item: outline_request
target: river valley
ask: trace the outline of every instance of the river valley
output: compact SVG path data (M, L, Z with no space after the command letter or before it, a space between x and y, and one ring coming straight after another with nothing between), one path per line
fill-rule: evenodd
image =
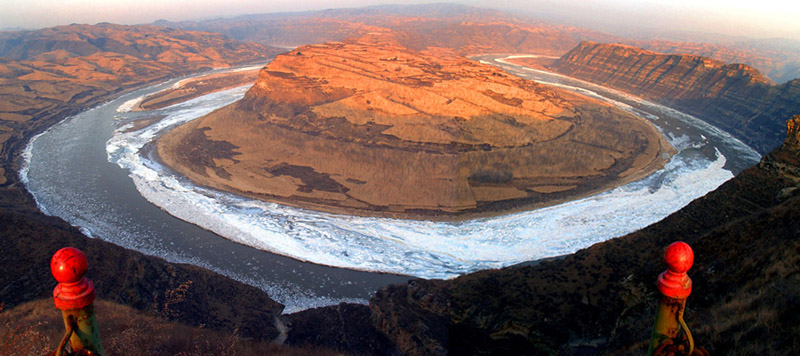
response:
M363 302L383 284L404 282L407 275L428 278L449 278L480 269L502 267L527 261L567 254L605 240L629 233L659 220L715 188L758 160L759 154L727 134L693 117L625 94L555 74L512 65L495 55L474 58L520 76L600 98L641 116L656 125L679 151L664 168L648 177L598 195L542 209L500 216L453 222L418 221L334 215L256 201L198 187L169 171L153 158L150 141L170 128L240 99L247 87L218 92L152 112L125 112L126 105L147 94L169 87L177 80L134 92L68 119L33 139L26 150L26 166L20 175L44 212L62 217L91 236L172 261L195 264L261 288L287 307L287 312L346 301ZM134 128L134 123L149 119L148 126Z

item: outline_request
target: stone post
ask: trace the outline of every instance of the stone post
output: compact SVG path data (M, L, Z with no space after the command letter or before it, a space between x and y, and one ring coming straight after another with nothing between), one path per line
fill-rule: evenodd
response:
M100 355L105 354L100 339L98 327L93 307L93 302L95 298L95 290L92 281L84 277L88 267L87 259L81 251L72 247L68 247L58 250L53 256L51 262L51 272L59 284L55 287L53 294L55 306L62 311L63 320L67 331L65 339L56 351L57 356L61 355L67 337L74 353L79 353L83 355Z
M683 319L686 301L692 290L692 282L686 273L692 266L694 259L694 255L690 246L684 242L678 241L668 246L665 255L665 260L668 266L667 270L659 275L657 284L662 296L658 307L655 324L653 328L648 355L666 354L663 351L666 346L673 345L670 349L681 348L682 354L691 355L694 350L694 343L690 332ZM684 348L680 346L684 339L689 343ZM683 330L684 338L678 338L681 331Z

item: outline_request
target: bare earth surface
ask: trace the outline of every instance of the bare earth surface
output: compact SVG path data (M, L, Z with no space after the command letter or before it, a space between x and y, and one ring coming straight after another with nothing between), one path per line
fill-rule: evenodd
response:
M181 81L175 86L146 97L143 101L133 108L133 111L146 111L159 109L211 93L245 85L252 83L258 78L259 69L249 69L240 71L212 74L197 78L192 78Z
M242 100L182 126L158 140L158 154L165 163L198 184L265 200L336 213L444 220L474 217L550 205L592 194L640 178L661 167L674 151L651 124L626 112L585 97L510 76L496 68L472 62L440 48L417 52L399 45L389 33L373 33L356 40L305 46L279 56L261 71L258 80Z
M527 67L540 70L550 70L547 68L553 64L557 58L549 57L541 57L534 55L529 56L521 55L519 56L512 56L503 60L511 63Z

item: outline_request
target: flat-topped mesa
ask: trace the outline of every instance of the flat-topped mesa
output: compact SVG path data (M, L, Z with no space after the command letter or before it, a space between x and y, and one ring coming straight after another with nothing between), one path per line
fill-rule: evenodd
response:
M199 184L269 201L332 212L405 218L456 219L545 206L608 189L640 177L662 166L673 151L651 124L627 112L589 98L508 75L497 68L464 59L447 50L435 48L418 52L401 46L388 32L378 31L358 39L304 46L278 56L259 73L259 79L242 100L173 130L158 141L158 153L165 163Z
M570 123L556 118L572 116L572 105L550 88L509 76L495 68L472 62L445 50L412 51L400 45L388 34L373 34L357 40L304 46L278 57L261 71L259 78L241 103L242 109L267 114L270 121L284 123L298 129L314 130L313 126L324 122L327 128L332 118L345 120L334 130L327 130L326 134L348 140L359 139L360 134L341 130L343 125L391 125L380 131L386 140L391 136L404 141L421 143L505 146L514 146L552 139L570 129ZM507 119L495 120L501 116Z

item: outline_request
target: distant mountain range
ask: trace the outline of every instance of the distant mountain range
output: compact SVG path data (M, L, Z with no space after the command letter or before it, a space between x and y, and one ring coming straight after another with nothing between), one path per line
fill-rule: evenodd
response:
M477 53L481 51L512 52L535 52L562 55L583 40L624 43L659 52L700 55L717 59L729 63L743 63L753 66L776 82L781 83L800 77L800 41L784 39L771 39L755 40L719 35L695 34L688 35L670 34L644 39L639 37L625 38L577 27L553 24L540 20L499 11L452 4L428 4L424 5L386 5L357 8L285 13L242 15L238 17L176 22L160 20L153 25L168 27L223 33L235 39L268 45L287 46L324 42L359 36L369 31L369 25L406 32L408 37L404 43L407 47L418 49L428 45L460 49L466 53Z
M222 33L236 39L271 45L292 46L303 44L342 40L346 38L359 37L377 27L389 29L403 33L402 44L413 49L437 46L456 49L463 53L475 53L483 51L529 52L564 53L583 40L610 41L615 37L593 31L574 27L552 25L513 17L501 12L451 4L434 4L407 6L380 6L352 9L341 9L294 13L247 15L239 17L198 21L172 22L160 21L153 24L160 26L207 31Z

